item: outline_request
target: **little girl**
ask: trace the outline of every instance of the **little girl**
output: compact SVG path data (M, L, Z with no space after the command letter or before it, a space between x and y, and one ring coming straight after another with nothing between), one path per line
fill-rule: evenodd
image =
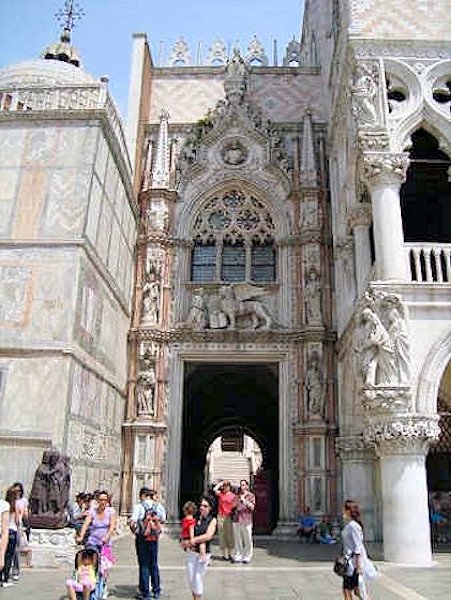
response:
M91 592L96 588L97 577L96 576L98 556L95 550L91 549L85 549L78 552L76 556L74 578L66 580L66 585L69 595L70 600L77 600L77 592L82 592L83 596L82 595L83 600L89 600Z
M194 535L194 527L196 523L196 519L194 515L197 511L197 507L194 502L189 501L184 504L183 509L184 517L181 522L181 532L180 539L182 543L193 540ZM206 543L200 543L199 546L200 561L205 562L208 560L206 550Z

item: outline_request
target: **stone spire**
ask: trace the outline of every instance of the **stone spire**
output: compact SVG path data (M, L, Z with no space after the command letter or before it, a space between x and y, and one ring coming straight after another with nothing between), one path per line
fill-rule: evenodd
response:
M318 183L317 178L317 170L316 165L313 132L312 115L310 111L307 111L304 118L303 127L303 132L301 154L301 167L300 172L301 182L301 186L306 187L317 187Z
M45 49L42 55L44 59L56 60L69 63L75 66L80 66L80 58L78 50L71 44L71 33L76 21L82 18L84 11L79 5L72 0L66 0L64 8L59 10L55 15L62 27L62 32L59 41L51 44Z
M170 157L168 137L168 128L169 114L166 108L163 108L160 115L160 121L155 161L152 176L151 188L165 188L169 187L170 167Z

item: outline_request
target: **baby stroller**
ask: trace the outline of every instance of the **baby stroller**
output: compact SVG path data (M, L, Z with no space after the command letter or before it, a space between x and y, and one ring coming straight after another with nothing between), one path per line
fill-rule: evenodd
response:
M88 556L95 573L95 588L90 592L89 600L102 600L103 594L104 594L105 582L101 556L96 548L88 547L78 551L75 556L75 568L73 582L76 580L76 575L81 563L81 559ZM75 587L76 596L77 600L83 600L83 591L78 591Z

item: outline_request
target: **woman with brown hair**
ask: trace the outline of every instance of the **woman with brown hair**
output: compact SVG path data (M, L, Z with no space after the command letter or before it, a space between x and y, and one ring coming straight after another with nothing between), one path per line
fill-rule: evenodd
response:
M9 505L9 519L7 537L8 535L8 540L4 557L4 566L0 574L1 584L2 587L8 587L14 585L9 580L10 573L16 547L18 532L18 528L20 521L20 514L17 506L16 508L17 493L14 487L10 487L7 491L6 496L6 501ZM4 535L3 528L2 530L2 540Z
M353 500L345 500L343 516L346 524L342 532L343 554L349 561L346 573L343 579L344 600L352 600L352 593L356 594L362 600L371 600L367 591L365 580L373 578L377 576L377 572L373 564L368 558L363 539L364 534L361 513L357 502Z

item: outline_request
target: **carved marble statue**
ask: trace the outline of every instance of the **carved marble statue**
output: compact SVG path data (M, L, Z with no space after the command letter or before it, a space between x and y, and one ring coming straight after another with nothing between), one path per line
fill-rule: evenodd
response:
M323 384L320 366L320 357L318 352L314 351L309 355L305 381L305 386L307 390L308 404L308 411L310 415L324 416L324 404L325 400L323 392Z
M248 284L235 284L237 285L222 286L220 289L220 308L227 317L230 329L235 329L238 317L248 316L251 320L251 329L269 330L273 321L266 308L261 301L256 299L258 296L266 295L266 291L259 287Z
M44 451L41 464L36 471L30 494L29 503L31 515L30 523L33 528L56 529L64 527L67 521L66 510L69 498L71 471L68 457L62 455L59 451L53 449Z
M360 125L375 125L377 121L376 99L377 91L377 68L374 64L372 67L361 63L356 66L354 84L352 88L353 100L354 104L353 111Z
M321 283L316 269L311 268L308 273L308 278L305 285L304 295L305 305L305 311L307 323L322 323L322 308Z
M207 318L206 309L204 305L204 292L203 288L197 288L193 293L191 299L191 305L186 323L186 325L193 329L198 331L206 328L207 324Z
M154 396L156 380L154 367L150 367L148 371L140 373L137 385L136 397L137 407L137 416L154 416L155 412L155 398Z
M358 315L358 339L355 349L358 353L360 364L360 373L365 386L395 386L407 383L409 378L409 363L410 347L407 330L407 316L405 307L399 297L393 294L379 293L372 293L365 296L363 307Z
M312 227L317 226L318 222L317 209L317 204L318 204L316 199L310 199L304 201L301 206L301 214L302 216L301 225L305 227Z
M142 289L143 293L142 322L150 324L156 324L159 320L160 296L160 284L151 273L147 278L147 279Z

